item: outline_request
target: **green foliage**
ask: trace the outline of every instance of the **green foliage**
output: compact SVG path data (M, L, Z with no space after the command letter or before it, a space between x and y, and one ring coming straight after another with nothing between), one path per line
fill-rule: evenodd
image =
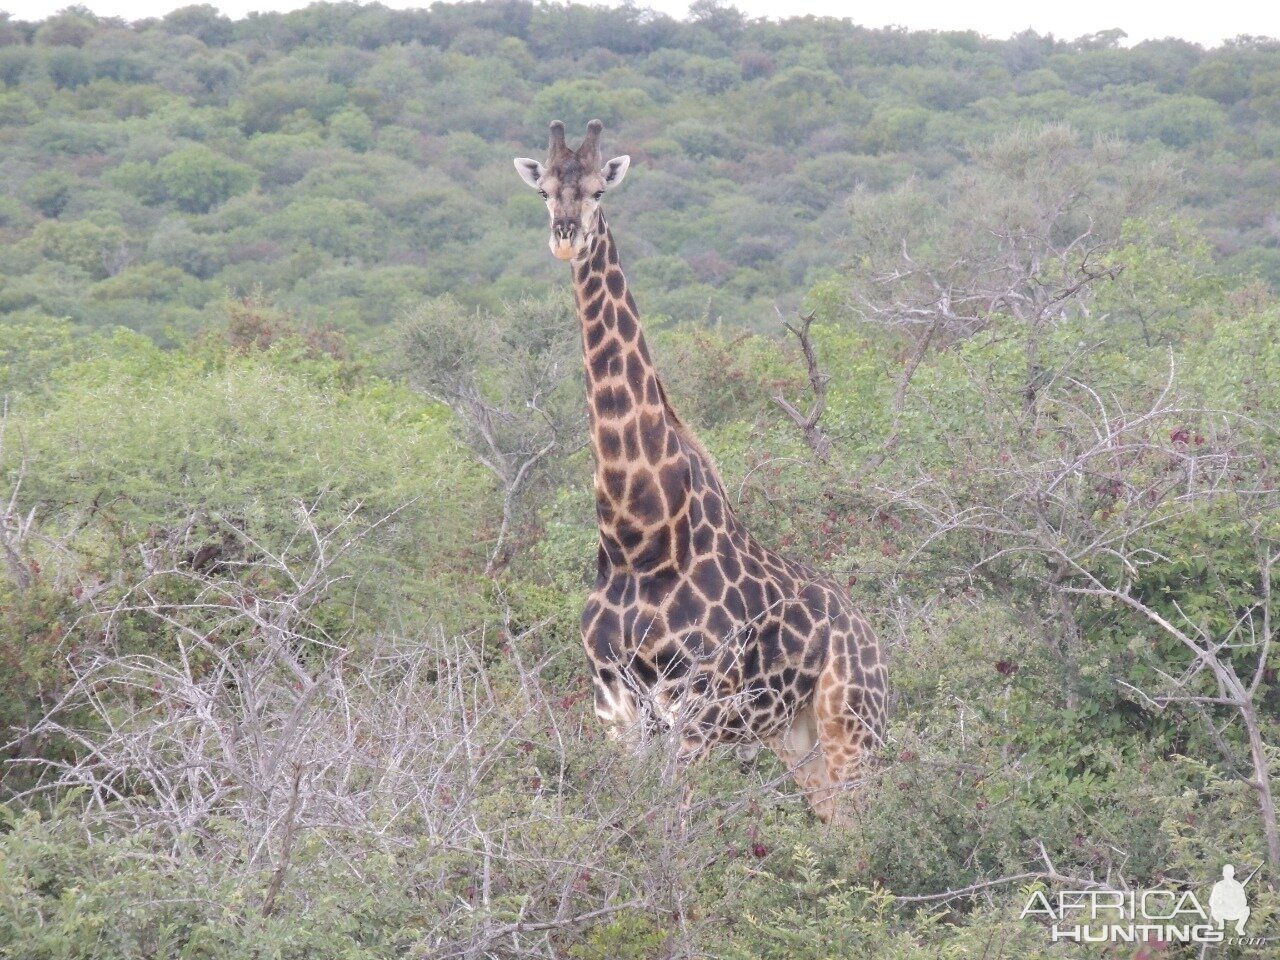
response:
M671 937L654 920L636 912L597 926L589 933L584 942L570 948L569 955L577 960L645 960L662 954Z
M342 339L324 331L298 331L264 305L234 305L224 340L203 339L182 352L166 353L126 333L93 345L94 358L66 362L86 351L68 339L67 330L21 343L21 378L59 365L42 400L23 405L9 429L23 441L7 445L5 467L12 478L22 463L25 493L40 504L35 514L52 530L76 531L68 547L87 550L102 564L133 564L138 547L200 518L208 518L214 539L230 524L268 549L281 549L290 535L298 506L315 506L317 523L332 523L356 506L388 519L357 563L378 572L377 604L437 603L441 590L464 591L474 530L486 522L484 488L473 465L460 458L446 418L405 390L366 376L342 355ZM22 628L13 626L14 649L22 648Z
M632 266L642 309L680 321L710 319L757 331L773 329L775 307L798 307L808 284L843 261L844 207L854 193L880 195L918 177L924 189L961 182L979 155L970 148L1019 123L1069 122L1084 135L1123 136L1148 162L1161 153L1194 184L1185 209L1206 224L1210 274L1222 259L1274 283L1280 263L1263 217L1275 180L1277 51L1258 41L1205 51L1171 39L1126 49L1104 41L1073 44L1029 33L1003 41L968 35L888 34L841 21L753 21L725 4L709 4L685 22L632 10L549 9L515 0L489 0L409 13L347 9L337 5L235 21L199 5L130 26L73 11L11 33L0 50L0 126L19 132L0 148L19 208L0 209L0 224L20 250L50 218L124 226L129 264L160 262L242 296L259 284L309 323L337 322L357 335L384 325L417 297L450 293L469 305L489 307L540 288L562 273L538 242L546 212L511 174L510 153L538 153L552 118L577 131L593 116L606 121L605 149L636 156L628 186L610 199L610 214L634 239L623 250ZM78 263L87 273L39 280L33 296L0 299L0 314L33 307L100 329L120 322L155 336L197 326L205 303L181 285L102 306L101 266ZM322 277L336 266L417 269L383 276L380 294L333 299ZM5 255L0 274L18 282L41 272ZM57 271L58 251L38 252ZM175 213L190 233L175 236Z
M70 322L36 314L17 314L0 326L0 394L11 396L36 392L46 385L51 373L81 356L87 345L83 340L77 342Z
M0 729L8 734L30 728L58 700L68 680L66 655L69 635L77 619L76 598L43 574L38 561L10 560L10 576L16 573L11 564L20 564L28 585L22 588L15 579L5 582L0 593L0 689L5 692L0 710Z
M374 139L374 124L362 110L348 108L333 115L329 120L329 132L343 145L358 152L364 152L372 146Z
M305 924L261 917L251 905L260 898L258 882L249 887L228 876L212 878L188 864L178 864L127 838L99 843L87 842L68 819L43 820L33 813L10 822L0 844L0 937L32 958L120 958L177 953L190 958L210 958L266 951L279 958L303 958L320 954L357 960L382 956L405 942L405 929L415 923L416 906L402 894L392 894L393 883L361 884L339 877L329 877L328 889L309 907ZM394 867L385 859L365 863L387 878Z
M30 203L45 217L54 218L59 216L70 200L77 181L69 172L62 170L50 170L37 175L28 180L23 189L24 198Z
M1165 224L1160 236L1149 221L1128 221L1125 225L1111 261L1123 269L1116 283L1106 286L1098 307L1112 315L1115 326L1135 326L1145 345L1175 342L1184 334L1195 313L1206 315L1221 308L1224 280L1214 268L1208 243L1188 224L1180 219ZM1131 329L1126 336L1136 336Z
M698 0L685 22L640 10L485 1L408 11L340 3L232 21L205 4L129 25L73 7L36 25L0 20L0 157L11 176L0 213L0 389L7 401L0 469L0 743L7 745L0 841L0 952L29 957L351 957L541 954L604 958L1059 957L1045 928L1018 915L1043 868L1138 887L1207 883L1225 861L1254 865L1266 856L1253 764L1275 777L1280 697L1273 662L1255 672L1267 598L1280 595L1275 499L1280 399L1280 260L1267 219L1277 175L1280 47L1257 39L1205 50L1173 40L1122 48L1114 31L1076 40L871 30L827 19L753 20L719 0ZM840 830L816 825L772 757L747 767L718 752L693 770L689 814L659 748L634 753L600 735L581 658L578 617L595 568L597 533L580 379L580 331L545 243L545 207L512 176L511 153L538 156L551 118L579 130L593 116L607 122L604 149L635 161L608 208L670 400L718 462L738 514L758 538L847 582L891 651L895 702L888 740ZM280 609L317 531L368 523L307 595L297 665L275 689L303 719L256 732L299 736L298 773L346 790L344 804L287 810L288 776L246 786L208 755L167 768L155 743L124 759L118 796L64 790L17 796L112 735L197 732L198 750L246 749L253 686L219 681L216 669L271 648L250 614ZM1233 644L1215 654L1256 687L1261 761L1200 658L1144 611ZM776 321L811 309L832 458L820 464L774 398L808 409L814 394L804 356ZM216 798L178 826L159 797L172 770L179 801L207 769ZM1274 877L1249 888L1259 930L1280 917ZM167 694L175 675L210 696L201 711ZM62 728L27 734L71 690ZM1155 702L1182 680L1206 703ZM283 855L279 826L295 814L305 824ZM155 671L132 685L101 664ZM355 732L324 740L339 717L357 717ZM344 749L360 756L353 773L328 764ZM412 793L378 794L406 770ZM907 901L975 885L980 895ZM1120 582L1132 604L1095 591Z
M151 201L159 203L171 203L180 210L191 213L205 213L230 198L251 189L255 181L255 175L248 166L238 163L203 146L192 146L170 153L157 162L149 173L147 180Z
M46 221L38 225L31 238L33 244L42 256L79 268L86 274L97 279L103 279L108 275L111 262L126 241L127 235L123 227L113 224L104 226L88 220L70 222Z
M537 117L561 119L573 129L583 129L590 119L597 118L612 126L616 126L641 114L649 104L649 97L641 90L633 88L608 89L603 82L595 80L562 80L549 85L535 96L530 106Z

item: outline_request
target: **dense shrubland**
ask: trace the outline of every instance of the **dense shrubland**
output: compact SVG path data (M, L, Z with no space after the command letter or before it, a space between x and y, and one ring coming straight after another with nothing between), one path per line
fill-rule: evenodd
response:
M0 156L6 175L0 210L0 314L19 324L69 317L83 328L131 327L159 338L180 337L219 317L226 292L245 297L261 284L295 316L360 332L383 326L422 298L449 294L463 304L493 307L559 277L538 243L544 213L535 196L511 190L510 158L545 143L547 121L560 117L575 131L594 115L605 120L609 148L636 156L629 184L611 209L628 227L627 253L649 315L771 329L775 303L790 307L843 262L834 239L848 231L844 205L852 192L935 185L968 168L976 145L1019 125L1066 121L1085 138L1113 137L1184 172L1185 192L1165 199L1199 221L1212 254L1236 271L1280 281L1280 252L1273 222L1280 121L1280 51L1273 41L1248 37L1210 51L1174 39L1121 48L1116 30L1068 41L1027 32L1003 41L956 33L869 30L835 20L750 21L714 0L694 4L687 22L628 6L613 10L493 0L406 11L338 3L230 22L208 6L191 6L130 25L73 7L38 24L0 20Z
M1273 293L1274 45L1252 39L1209 52L1183 44L910 34L806 20L767 25L705 2L685 24L637 12L485 3L406 13L336 4L232 23L198 6L132 28L72 9L41 24L2 24L0 114L9 186L0 269L3 509L0 525L0 708L5 760L0 836L0 952L17 957L912 957L1193 956L1167 946L1072 952L1019 914L1030 889L1161 886L1202 892L1226 861L1252 872L1250 931L1273 935L1280 920L1280 839L1270 786L1280 739L1275 663L1280 305ZM610 211L671 397L716 455L741 514L763 539L845 578L891 650L895 697L889 745L865 779L852 830L815 824L775 761L718 754L683 777L661 738L634 753L606 740L592 716L576 630L596 551L573 318L543 243L541 213L508 169L555 114L574 124L600 114L637 163ZM796 337L766 335L778 307L817 355L813 370ZM1266 956L1273 946L1220 948L1220 956Z

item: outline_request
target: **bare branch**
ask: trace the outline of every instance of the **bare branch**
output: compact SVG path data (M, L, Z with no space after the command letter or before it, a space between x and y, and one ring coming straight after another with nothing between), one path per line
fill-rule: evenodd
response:
M800 314L800 325L795 326L780 317L781 325L797 338L806 362L807 375L814 397L808 413L803 414L780 393L776 394L773 399L801 431L808 445L818 459L824 463L830 460L832 452L831 442L826 432L820 425L820 420L825 410L830 377L821 370L810 332L815 314Z
M932 894L908 896L893 896L894 902L902 903L946 902L973 894L994 887L1035 880L1039 880L1057 884L1070 885L1075 889L1112 891L1110 886L1087 879L1046 871L1029 871Z

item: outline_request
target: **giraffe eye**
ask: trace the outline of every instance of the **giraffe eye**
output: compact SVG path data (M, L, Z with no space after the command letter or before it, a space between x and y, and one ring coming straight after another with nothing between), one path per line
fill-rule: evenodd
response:
M549 199L547 192L543 190L539 190L538 192L543 199Z
M603 196L604 191L601 190L594 193L593 199L597 201Z

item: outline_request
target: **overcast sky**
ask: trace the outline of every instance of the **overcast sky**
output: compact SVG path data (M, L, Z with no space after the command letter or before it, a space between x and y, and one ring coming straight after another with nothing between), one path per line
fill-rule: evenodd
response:
M734 4L751 16L784 16L808 14L846 16L865 26L901 25L914 29L971 29L999 39L1028 28L1068 39L1118 26L1129 34L1128 44L1151 38L1179 37L1210 46L1241 34L1280 36L1280 4L1273 0L1212 0L1208 2L1155 2L1151 0L1072 0L1066 3L1029 4L1024 0L984 0L968 4L948 0L770 0L739 0ZM184 5L183 0L84 0L83 5L102 15L135 19L160 15ZM213 4L231 16L239 17L251 10L287 10L307 6L307 0L212 0ZM0 0L0 8L20 19L41 19L69 4L64 0ZM686 12L688 0L638 0L641 4L681 17ZM399 8L430 5L421 1L385 0L386 5Z

